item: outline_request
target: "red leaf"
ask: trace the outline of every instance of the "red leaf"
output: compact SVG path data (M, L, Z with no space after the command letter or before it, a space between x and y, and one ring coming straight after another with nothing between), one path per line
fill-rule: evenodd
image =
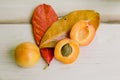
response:
M40 49L41 54L43 58L44 58L47 63L50 63L53 58L53 57L55 55L50 53L54 53L54 49L52 48L44 48Z
M47 30L54 22L58 20L58 16L57 15L51 6L46 4L42 4L38 6L35 10L32 17L32 25L34 37L35 41L38 46L40 45L40 41L42 38L44 34ZM49 64L53 58L53 49L48 49L46 48L41 50L41 54L46 62Z

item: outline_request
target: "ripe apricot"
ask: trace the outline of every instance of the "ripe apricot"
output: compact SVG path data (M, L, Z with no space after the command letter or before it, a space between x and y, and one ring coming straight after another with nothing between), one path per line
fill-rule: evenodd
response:
M54 54L55 58L60 61L66 64L69 64L74 62L77 58L79 54L80 50L78 42L75 41L70 39L64 39L60 41L59 41L55 47Z
M36 45L30 42L24 42L20 44L16 47L15 54L15 59L17 64L22 67L29 67L33 66L38 62L40 58L40 54L39 49Z
M74 40L78 41L81 46L85 46L89 45L94 38L96 31L93 25L89 24L89 22L84 20L80 20L82 21L78 21L72 28L70 32L70 38Z

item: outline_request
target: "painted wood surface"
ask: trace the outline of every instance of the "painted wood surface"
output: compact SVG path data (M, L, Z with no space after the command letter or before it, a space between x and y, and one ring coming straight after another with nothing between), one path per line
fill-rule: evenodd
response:
M14 58L14 51L16 46L20 43L26 41L34 42L34 41L31 29L31 25L29 24L0 24L0 80L66 80L64 79L69 80L120 80L120 36L120 24L104 24L102 23L99 28L93 41L89 46L85 47L80 47L81 51L79 57L75 63L68 65L63 64L59 62L54 59L51 64L50 67L45 70L43 70L43 68L45 65L45 64L42 58L41 58L39 62L36 66L29 68L22 68L16 65Z
M55 10L60 18L60 16L63 16L68 13L74 10L83 9L90 9L98 11L101 15L101 21L104 22L119 22L120 20L120 0L68 0L70 1L66 0L0 0L0 23L30 23L31 17L32 14L34 10L39 4L43 4L44 3L52 5L52 6Z

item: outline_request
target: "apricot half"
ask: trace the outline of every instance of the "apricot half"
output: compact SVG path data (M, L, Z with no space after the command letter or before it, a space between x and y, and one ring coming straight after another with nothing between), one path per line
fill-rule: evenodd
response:
M70 39L64 39L60 41L59 41L55 47L54 54L55 58L60 61L66 64L69 64L74 62L77 58L80 52L80 50L78 42L75 41Z
M15 54L15 59L17 64L22 67L29 67L33 66L38 62L40 58L40 54L39 49L36 45L30 42L24 42L20 44L16 47Z
M89 45L94 38L96 31L93 25L91 25L88 21L82 20L80 21L78 21L72 28L70 32L70 38L74 40L78 41L81 46L85 46Z

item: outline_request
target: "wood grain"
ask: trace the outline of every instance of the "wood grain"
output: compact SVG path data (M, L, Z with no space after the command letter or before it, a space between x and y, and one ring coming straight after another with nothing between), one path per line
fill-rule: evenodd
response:
M59 17L64 15L74 10L83 9L90 9L98 11L101 15L101 21L104 22L119 22L120 20L120 9L119 11L120 7L120 0L69 0L69 2L65 0L59 0L61 1L55 0L54 1L48 0L10 0L12 1L6 0L0 0L0 23L30 23L31 21L31 15L32 15L34 10L39 4L43 4L44 3L52 5L52 6L55 10L57 13Z
M85 47L80 47L81 51L79 57L75 63L68 65L63 64L54 59L51 64L50 67L45 70L43 70L43 68L45 65L45 64L42 58L41 58L39 62L36 66L29 68L22 68L16 65L14 58L14 52L16 45L17 45L22 42L27 41L34 42L30 24L0 24L0 80L65 80L63 79L70 80L114 80L120 80L120 75L119 77L120 71L120 52L119 48L120 40L120 24L101 24L96 34L96 36L92 43L89 46Z

